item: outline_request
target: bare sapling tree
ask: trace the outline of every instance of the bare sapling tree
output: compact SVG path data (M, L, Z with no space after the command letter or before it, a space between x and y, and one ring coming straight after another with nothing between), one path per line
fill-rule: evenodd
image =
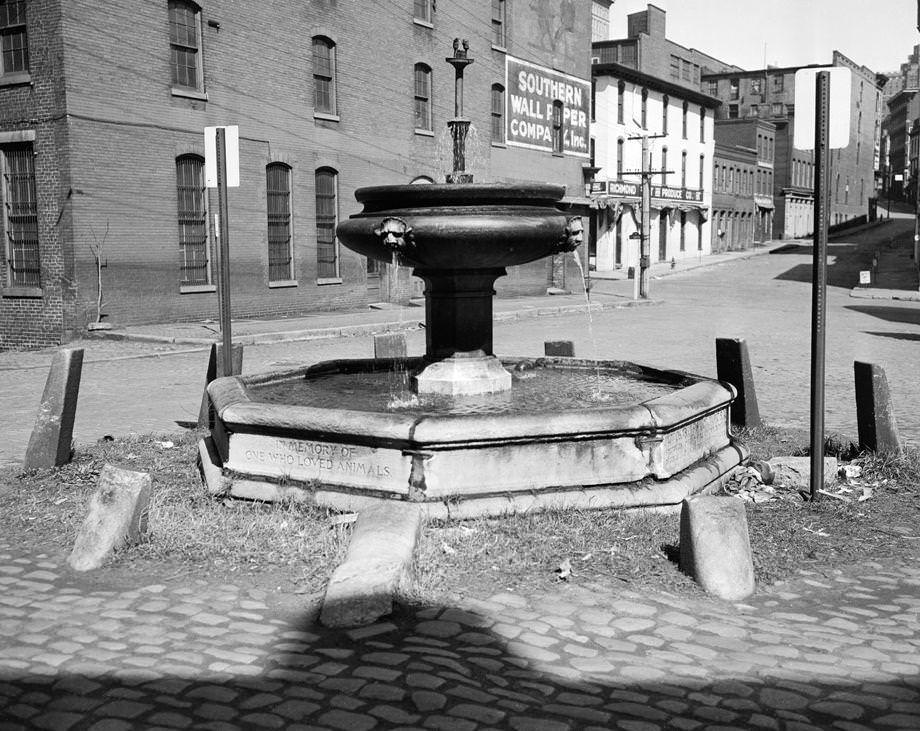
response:
M92 240L89 244L90 249L94 257L96 269L97 279L96 318L95 324L101 324L103 316L102 311L104 303L103 296L102 270L107 264L107 260L104 255L106 242L109 232L110 224L108 218L105 225L105 229L101 236L98 236L92 226L90 225L89 229Z

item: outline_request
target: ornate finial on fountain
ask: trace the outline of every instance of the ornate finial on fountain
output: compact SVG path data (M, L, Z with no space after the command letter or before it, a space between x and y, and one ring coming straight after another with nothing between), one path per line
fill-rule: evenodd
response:
M454 56L444 59L455 68L455 117L447 122L453 139L453 171L446 176L446 183L470 183L473 179L472 174L465 172L465 141L471 121L463 118L463 74L466 66L473 63L473 59L468 57L469 42L465 39L455 38L453 42Z

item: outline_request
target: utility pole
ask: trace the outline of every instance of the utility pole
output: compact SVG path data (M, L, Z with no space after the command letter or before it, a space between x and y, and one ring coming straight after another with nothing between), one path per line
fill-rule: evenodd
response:
M637 174L641 176L641 197L640 201L641 209L640 236L639 267L634 276L638 283L638 296L646 300L649 295L650 263L650 238L651 176L658 174L666 174L674 171L659 170L655 171L651 170L649 139L664 137L667 135L645 135L628 136L627 140L640 140L642 145L640 171L627 174Z

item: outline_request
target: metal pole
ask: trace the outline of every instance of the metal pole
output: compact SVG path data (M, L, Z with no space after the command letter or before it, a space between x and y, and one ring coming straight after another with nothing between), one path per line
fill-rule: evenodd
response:
M812 320L811 355L811 391L810 412L811 422L810 497L812 501L817 500L824 481L824 418L826 291L826 270L829 205L830 156L829 151L829 107L830 73L823 71L817 74L816 83L815 171L813 257Z
M649 157L649 143L647 135L642 138L641 165L641 206L642 210L639 271L640 280L639 293L642 298L648 298L649 294L650 264L650 227L651 167Z
M232 375L232 351L229 260L229 239L226 158L226 130L219 126L216 131L216 150L219 223L218 286L220 317L220 325L222 336L222 360L224 376Z

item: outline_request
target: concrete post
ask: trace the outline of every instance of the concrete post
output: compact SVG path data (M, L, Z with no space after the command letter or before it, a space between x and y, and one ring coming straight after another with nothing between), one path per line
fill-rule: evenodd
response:
M716 338L717 379L731 383L738 392L737 398L730 407L730 419L732 424L739 427L757 427L762 425L755 389L747 345L744 339Z
M225 368L223 356L223 345L219 343L212 343L206 373L206 378L199 411L198 426L202 428L209 428L213 426L213 416L207 390L207 386L217 378L227 375L240 375L242 371L243 352L244 346L240 344L232 344L231 349L231 374L225 374Z
M575 357L574 345L573 341L544 341L544 352L545 356Z
M23 467L27 470L61 466L71 460L73 427L82 371L83 349L62 349L55 353L44 389L41 402L25 455Z
M407 357L407 347L406 338L404 333L399 332L397 333L384 333L374 335L374 359L403 358Z
M858 361L854 361L855 392L856 397L859 449L880 452L901 452L902 448L896 423L892 408L887 380L884 370L880 365Z

